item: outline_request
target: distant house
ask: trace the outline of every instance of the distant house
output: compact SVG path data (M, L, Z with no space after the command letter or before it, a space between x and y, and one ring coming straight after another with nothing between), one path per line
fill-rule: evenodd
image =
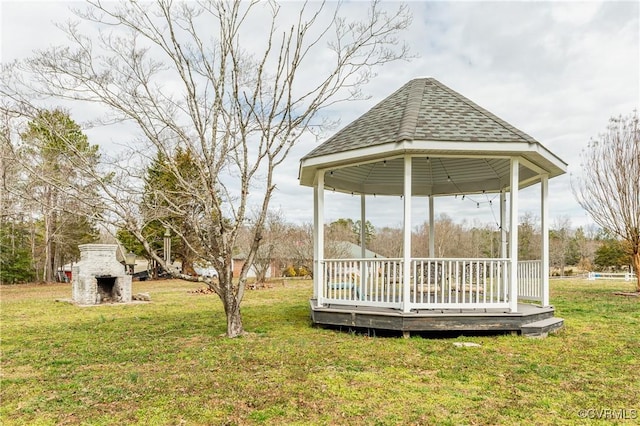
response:
M71 282L72 276L72 269L73 263L69 263L59 267L56 274L56 281L59 282Z
M362 248L360 245L347 241L341 241L336 243L335 244L335 249L339 256L339 258L345 258L349 259L362 258ZM364 258L379 258L383 259L386 257L367 249L365 249L365 254Z
M246 260L246 256L243 254L238 254L233 256L232 261L232 268L233 276L236 277L240 276L241 271L245 264ZM194 265L194 270L198 275L208 277L218 277L218 273L214 267L210 266ZM266 274L266 278L277 276L278 268L274 261L269 266ZM247 276L249 278L254 278L258 275L254 264L249 270Z
M242 253L234 255L232 261L233 276L236 277L240 275L240 273L246 262L246 255ZM279 269L275 262L271 261L267 268L265 278L269 278L274 277L279 275ZM249 269L247 276L249 278L254 278L257 276L257 272L256 267L254 261L254 265Z

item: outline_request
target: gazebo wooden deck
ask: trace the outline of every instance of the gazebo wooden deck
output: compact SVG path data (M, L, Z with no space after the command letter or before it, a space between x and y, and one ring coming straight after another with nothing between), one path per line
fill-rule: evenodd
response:
M419 309L406 313L396 309L365 306L332 305L318 306L316 300L311 300L310 305L313 324L348 328L346 329L388 330L403 333L406 337L412 333L426 332L430 333L451 332L461 333L470 332L497 333L519 333L526 336L536 337L543 336L561 327L563 320L554 316L554 309L550 307L544 307L531 304L520 304L517 313L512 313L504 309L479 308L461 309Z
M543 335L562 326L562 319L554 317L554 308L549 304L548 255L548 179L566 173L566 164L537 141L434 79L424 78L411 81L301 159L300 183L314 188L314 295L311 301L311 314L314 324L395 330L405 333L424 331L474 331L519 332L526 335ZM361 195L361 222L366 224L366 196L403 196L404 255L397 259L366 259L364 227L361 235L362 257L352 259L325 259L324 254L324 188ZM434 254L434 214L436 197L497 193L500 197L501 252L499 258L437 258ZM540 260L518 261L518 191L534 184L540 184L542 243ZM413 258L411 252L411 222L413 197L428 197L430 233L429 258Z

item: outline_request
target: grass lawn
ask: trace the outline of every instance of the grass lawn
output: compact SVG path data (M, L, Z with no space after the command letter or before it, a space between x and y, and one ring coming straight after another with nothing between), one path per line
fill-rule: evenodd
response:
M640 299L613 295L613 291L633 289L631 283L577 280L551 281L551 300L566 323L563 330L542 340L510 335L440 339L380 337L310 327L308 303L312 281L289 281L271 288L247 292L243 307L244 325L250 336L237 339L222 338L226 319L217 296L188 293L198 284L169 280L133 283L133 292L150 292L152 303L81 308L54 299L71 297L71 284L10 286L0 287L1 354L0 423L4 425L23 424L134 424L159 425L242 424L400 425L417 424L637 424L640 413ZM457 340L478 343L481 347L455 347Z

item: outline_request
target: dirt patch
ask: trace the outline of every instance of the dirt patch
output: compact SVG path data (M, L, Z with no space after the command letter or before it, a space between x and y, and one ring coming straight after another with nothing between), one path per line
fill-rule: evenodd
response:
M272 281L260 283L246 283L246 290L261 290L270 289L276 287L284 287L284 283L283 279L278 281ZM195 294L216 294L210 287L206 286L202 286L202 287L188 291L188 293Z

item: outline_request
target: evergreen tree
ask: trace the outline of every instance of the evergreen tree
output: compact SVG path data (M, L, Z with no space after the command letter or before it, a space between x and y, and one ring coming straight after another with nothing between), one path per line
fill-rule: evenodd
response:
M171 241L172 257L181 260L183 273L194 275L195 249L199 247L198 239L193 237L200 209L198 200L193 199L194 192L189 188L202 182L198 178L194 155L191 151L178 148L169 162L167 156L159 151L146 172L143 204L141 209L145 224L142 233L153 249L161 255L164 245L164 235L168 227L172 236ZM143 247L139 244L134 246L134 252L138 253Z
M622 243L618 239L609 238L604 240L600 247L596 250L594 262L599 269L614 268L620 268L629 265L631 262L631 256L625 250Z
M23 223L7 222L3 222L0 226L0 284L13 284L27 282L31 281L34 277L34 271L32 267L32 259L28 239L29 235L27 227Z
M78 256L77 245L95 240L98 234L93 221L83 210L89 200L96 196L95 189L86 183L90 174L95 171L99 158L98 145L90 145L86 136L78 124L72 120L68 113L60 109L40 111L33 120L27 123L26 130L20 134L22 143L18 150L21 165L25 167L25 177L21 191L25 206L30 205L33 210L31 214L35 230L32 243L34 249L32 253L38 266L38 278L44 281L53 281L58 267Z

